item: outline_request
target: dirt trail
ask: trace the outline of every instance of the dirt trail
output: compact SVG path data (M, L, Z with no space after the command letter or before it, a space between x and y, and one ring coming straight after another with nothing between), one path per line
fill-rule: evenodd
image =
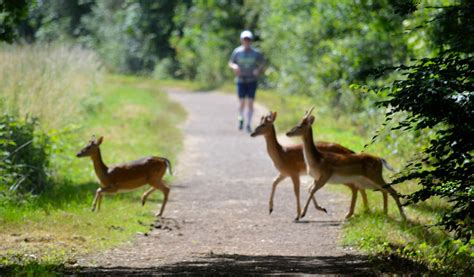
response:
M352 253L338 245L341 225L349 204L349 196L329 192L324 189L317 196L321 205L327 208L329 214L324 214L311 207L305 219L297 223L293 221L295 214L295 201L290 180L285 180L277 189L273 213L268 215L268 204L272 180L277 175L266 152L264 138L252 138L245 132L236 131L236 100L233 96L216 93L189 93L177 91L169 91L170 97L184 106L188 112L188 120L184 126L185 147L174 170L175 179L164 218L148 236L141 235L132 243L90 257L80 262L85 274L135 274L192 273L226 274L261 273L296 274L306 273L321 274L365 274L372 273L365 257ZM301 197L303 204L307 196L306 189L309 179L304 179ZM255 118L259 118L265 111L260 106L255 113Z

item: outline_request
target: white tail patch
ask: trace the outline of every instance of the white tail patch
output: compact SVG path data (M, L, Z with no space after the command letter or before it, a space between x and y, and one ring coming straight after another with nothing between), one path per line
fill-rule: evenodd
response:
M391 167L385 159L381 158L380 158L382 162L383 165L389 170L393 172L394 172L396 171L392 168L394 167Z

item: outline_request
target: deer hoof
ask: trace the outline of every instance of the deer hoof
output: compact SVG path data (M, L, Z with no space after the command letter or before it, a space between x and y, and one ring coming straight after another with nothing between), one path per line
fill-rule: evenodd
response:
M271 207L269 210L269 214L271 214L273 210Z

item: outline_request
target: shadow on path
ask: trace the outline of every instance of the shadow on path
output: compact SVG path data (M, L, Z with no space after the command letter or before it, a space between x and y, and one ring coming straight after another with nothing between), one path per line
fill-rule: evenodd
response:
M371 264L367 261L367 257L356 255L348 255L340 257L322 256L265 256L231 255L227 254L221 255L211 254L194 261L186 261L157 267L141 268L117 267L109 268L103 267L81 268L79 272L70 272L66 273L82 276L98 276L133 275L137 276L167 274L200 274L217 275L221 274L228 275L257 274L310 274L362 275L376 275L371 269Z

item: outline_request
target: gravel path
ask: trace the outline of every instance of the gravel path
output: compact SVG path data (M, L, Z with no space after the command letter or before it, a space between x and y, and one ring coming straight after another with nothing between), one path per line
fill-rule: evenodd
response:
M290 181L286 180L279 185L275 198L274 210L271 216L267 213L272 180L277 175L267 154L263 137L252 138L245 132L239 132L236 127L236 114L237 104L234 96L215 93L188 93L181 91L169 91L170 97L184 106L188 112L188 120L184 126L185 146L178 163L174 168L175 182L173 183L165 216L147 236L140 235L131 243L88 258L80 262L84 274L111 275L119 274L148 275L173 273L242 274L272 273L279 274L325 274L350 275L371 273L370 266L365 257L352 253L338 245L341 226L350 201L349 196L330 192L324 189L318 192L318 202L328 209L328 214L317 212L312 206L307 216L301 222L294 222L295 202ZM306 200L306 189L309 179L303 179L302 202ZM256 119L266 111L259 106L255 114Z

